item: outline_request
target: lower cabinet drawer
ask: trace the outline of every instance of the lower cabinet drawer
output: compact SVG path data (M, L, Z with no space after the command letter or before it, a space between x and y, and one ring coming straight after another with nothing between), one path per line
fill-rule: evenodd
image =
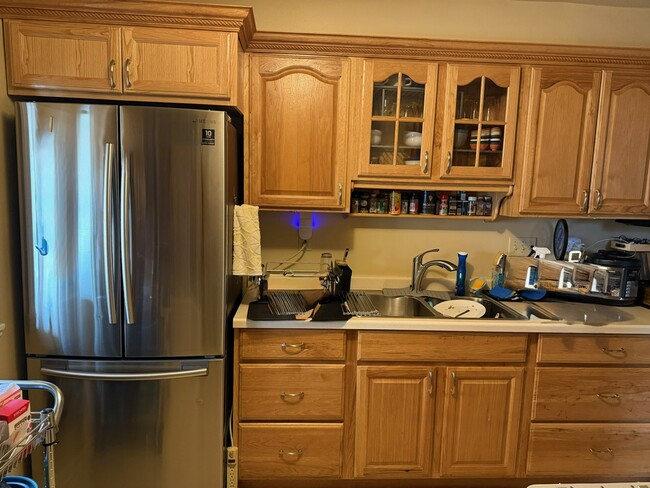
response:
M543 367L536 371L533 420L588 422L586 421L630 421L635 422L650 421L650 368L590 368L564 367L550 368Z
M541 424L532 426L530 435L527 468L527 475L565 475L569 476L586 475L592 477L612 475L623 476L640 476L647 477L650 472L650 424L580 424Z
M288 365L266 364L241 364L240 369L240 420L343 420L344 365Z
M341 478L343 424L239 424L239 478L244 479L265 479L291 477L300 478Z

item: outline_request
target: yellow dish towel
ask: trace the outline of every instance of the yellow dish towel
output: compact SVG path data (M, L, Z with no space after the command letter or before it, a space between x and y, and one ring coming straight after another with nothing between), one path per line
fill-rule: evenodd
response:
M233 244L233 271L234 275L240 275L257 276L262 275L261 252L261 242L259 222L259 207L250 205L243 205L234 207Z

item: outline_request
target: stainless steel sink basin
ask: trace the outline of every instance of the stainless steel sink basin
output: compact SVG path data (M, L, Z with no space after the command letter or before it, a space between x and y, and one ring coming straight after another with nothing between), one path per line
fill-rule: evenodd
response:
M440 313L433 308L437 304L444 300L427 297L405 296L386 296L378 292L367 292L365 293L381 316L386 317L416 317L439 318L450 318ZM471 300L482 304L487 311L481 320L499 319L510 320L524 320L528 317L520 314L499 302L486 297L452 297L451 300ZM459 317L460 321L464 317Z
M525 302L508 302L508 307L511 308L528 319L535 319L559 321L561 318L538 305L529 302Z
M451 300L469 300L480 303L485 307L486 311L481 320L497 319L510 320L523 320L527 318L502 303L487 297L471 297L463 296L461 297L452 297ZM444 300L426 297L423 299L429 306L433 307ZM463 319L463 317L459 317L459 319Z
M368 297L379 313L380 316L389 317L427 317L432 318L439 315L426 304L425 301L418 297L408 296L386 296L382 294L375 294L367 293Z

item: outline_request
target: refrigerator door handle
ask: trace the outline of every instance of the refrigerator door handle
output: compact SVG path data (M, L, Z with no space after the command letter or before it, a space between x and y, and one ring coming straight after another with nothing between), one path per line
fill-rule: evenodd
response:
M122 238L120 242L123 289L125 306L126 324L135 324L131 270L132 272L131 253L132 246L131 241L131 218L130 179L130 162L128 156L125 155L122 162L121 181L120 213Z
M115 156L113 143L106 143L104 157L104 201L103 216L104 238L103 246L105 283L108 300L107 304L109 324L117 324L117 314L115 296L114 267L113 256L114 241L113 230L113 203L112 199L113 191L114 160Z
M48 376L82 379L108 381L151 381L177 379L204 376L208 375L208 367L195 369L179 371L140 373L104 373L86 372L62 370L47 368L41 368L41 374Z

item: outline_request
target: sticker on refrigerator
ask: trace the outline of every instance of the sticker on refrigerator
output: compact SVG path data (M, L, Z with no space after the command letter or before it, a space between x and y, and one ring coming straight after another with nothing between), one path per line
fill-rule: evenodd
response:
M202 131L202 138L201 145L215 145L215 130L213 129L209 129L203 128Z

